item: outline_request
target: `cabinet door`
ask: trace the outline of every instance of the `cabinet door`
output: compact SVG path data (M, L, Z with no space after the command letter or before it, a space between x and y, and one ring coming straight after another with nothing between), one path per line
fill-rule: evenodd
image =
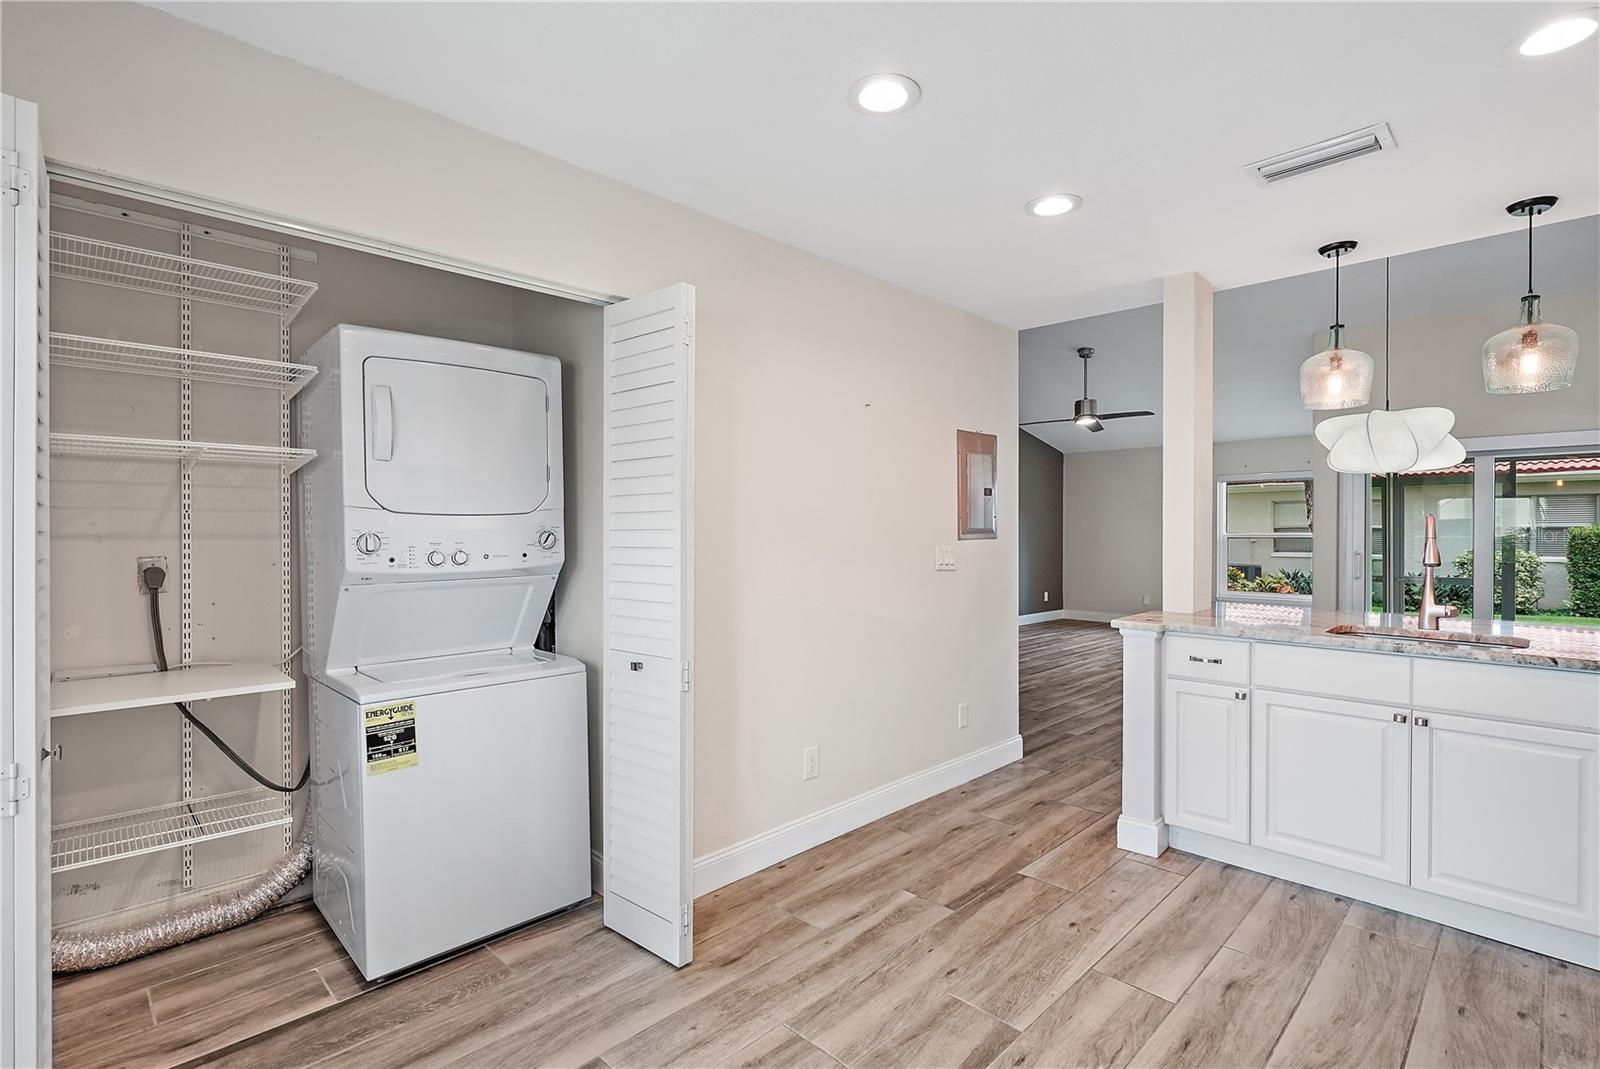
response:
M1414 731L1412 884L1425 891L1588 932L1600 931L1597 886L1600 882L1600 795L1600 737L1586 732L1529 726L1444 714L1420 713Z
M1249 710L1245 691L1230 686L1170 679L1166 686L1163 705L1163 788L1166 823L1212 834L1241 842L1249 842Z
M1408 878L1408 795L1410 730L1407 711L1349 700L1321 698L1256 689L1252 699L1252 844L1403 884Z

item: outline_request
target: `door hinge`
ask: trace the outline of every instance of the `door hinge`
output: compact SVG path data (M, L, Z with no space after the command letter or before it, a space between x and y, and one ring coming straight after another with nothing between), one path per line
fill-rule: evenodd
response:
M20 776L20 766L16 763L11 763L0 770L0 785L3 785L3 793L0 793L0 816L13 817L17 815L20 801L30 797L31 781Z
M691 921L690 908L687 904L681 907L681 933L687 936L690 932L690 925Z
M18 165L19 157L17 150L3 150L3 161L0 165L4 168L5 186L12 206L20 204L22 194L28 192L31 188L32 177L30 172Z
M691 688L691 669L690 662L686 660L682 662L681 673L681 688L683 692L688 692Z

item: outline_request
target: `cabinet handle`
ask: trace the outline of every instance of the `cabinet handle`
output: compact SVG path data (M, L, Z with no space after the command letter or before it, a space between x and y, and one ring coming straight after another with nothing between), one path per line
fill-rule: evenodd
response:
M1416 717L1414 721L1415 725L1419 727L1425 728L1429 726L1429 719L1426 717Z
M1223 663L1222 658L1205 658L1194 655L1188 655L1189 662L1220 665Z
M1248 691L1235 691L1234 694L1236 700L1246 700L1248 696Z
M1393 716L1393 722L1401 724L1405 724L1408 718L1406 714L1396 713Z

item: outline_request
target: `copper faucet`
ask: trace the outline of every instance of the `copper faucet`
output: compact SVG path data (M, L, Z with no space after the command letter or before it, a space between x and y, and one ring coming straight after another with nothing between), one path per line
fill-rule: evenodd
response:
M1457 617L1461 611L1456 605L1441 605L1435 599L1434 570L1443 564L1437 541L1435 515L1429 512L1425 517L1425 537L1422 561L1424 579L1417 619L1417 629L1432 631L1439 630L1439 619Z

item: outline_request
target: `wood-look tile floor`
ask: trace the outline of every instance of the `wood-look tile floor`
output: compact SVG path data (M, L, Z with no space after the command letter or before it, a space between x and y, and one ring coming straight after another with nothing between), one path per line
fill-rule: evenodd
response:
M1120 638L1105 627L1055 622L1021 629L1022 761L904 810L698 900L695 962L675 971L602 927L597 902L379 987L364 986L313 908L291 907L229 933L56 985L58 1066L549 1066L1047 1067L1112 1066L1585 1067L1600 1066L1600 974L1300 886L1185 855L1142 859L1115 848L1120 752Z

